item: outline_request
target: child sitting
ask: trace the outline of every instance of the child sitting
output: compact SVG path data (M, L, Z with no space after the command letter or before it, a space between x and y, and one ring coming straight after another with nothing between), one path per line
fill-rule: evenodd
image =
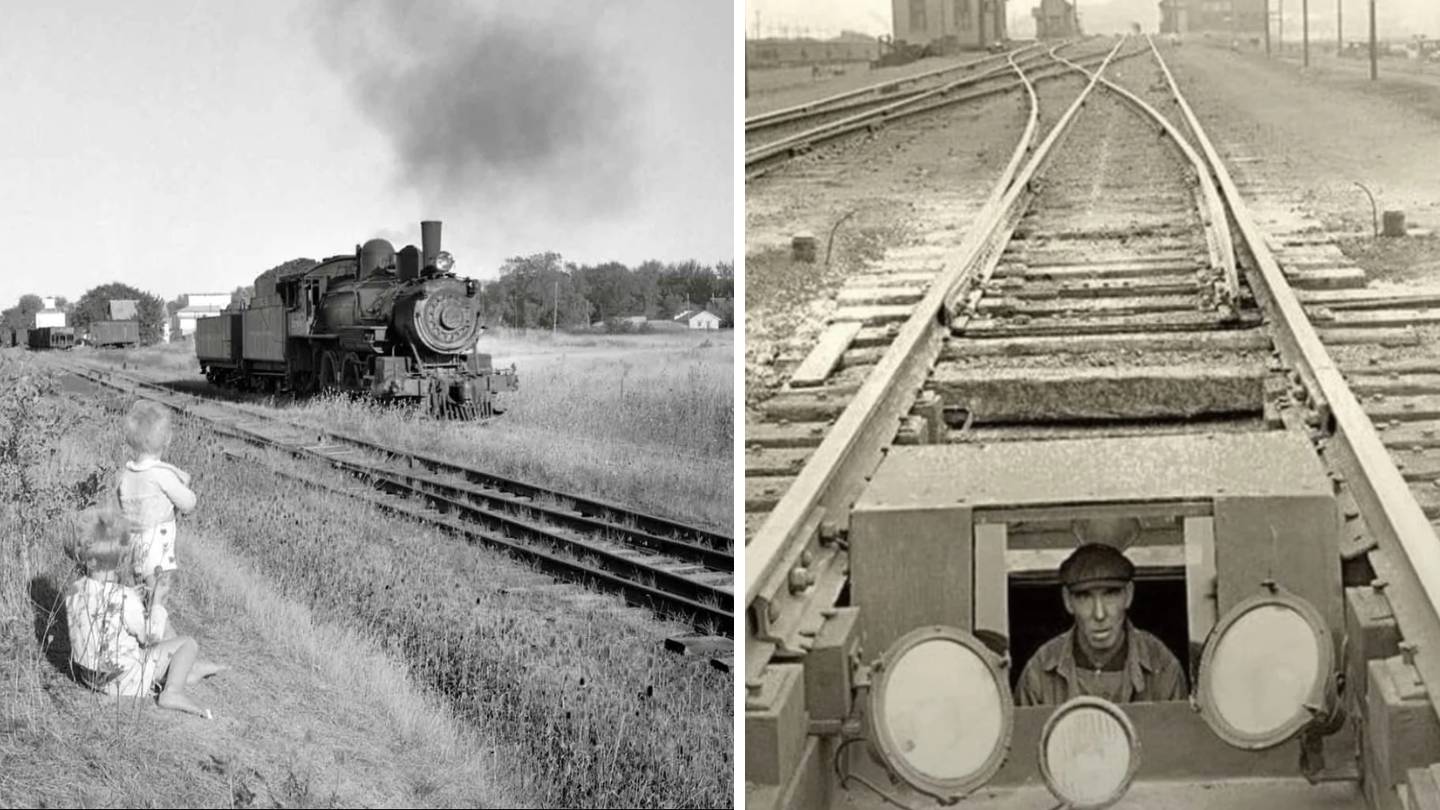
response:
M130 522L136 576L143 582L146 599L145 607L150 632L159 637L165 636L168 624L167 599L177 567L175 548L177 529L175 512L190 513L196 504L196 496L189 486L191 478L188 473L160 460L171 439L169 411L159 403L141 399L132 407L125 421L125 438L133 456L122 472L117 486L121 513Z
M185 692L186 687L228 668L197 659L198 645L192 637L179 637L162 641L146 633L142 597L135 588L121 581L129 578L131 559L129 526L123 518L101 513L89 514L67 549L86 572L68 586L65 597L73 663L78 680L86 686L113 696L141 697L150 694L159 680L165 684L156 701L160 707L210 717L209 711L196 704Z

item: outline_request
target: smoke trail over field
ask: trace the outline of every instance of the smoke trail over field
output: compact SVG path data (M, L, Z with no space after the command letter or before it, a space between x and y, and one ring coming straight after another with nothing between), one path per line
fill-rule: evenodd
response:
M427 199L484 202L489 209L502 204L514 214L518 206L537 216L598 216L617 213L633 188L638 161L633 144L633 80L602 34L603 7L588 3L505 4L486 9L455 2L396 3L336 2L322 6L314 21L316 42L324 59L343 77L362 112L390 139L400 163L396 170Z

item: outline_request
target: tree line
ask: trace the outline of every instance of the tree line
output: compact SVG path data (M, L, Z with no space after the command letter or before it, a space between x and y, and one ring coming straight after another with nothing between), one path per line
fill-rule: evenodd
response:
M666 263L650 260L631 268L615 261L588 266L564 261L558 253L549 252L508 259L501 268L499 279L480 284L481 318L490 325L529 328L587 328L596 323L614 324L630 319L668 320L684 311L706 309L720 318L723 326L733 327L734 272L732 263L719 262L712 266L692 261ZM159 342L166 320L170 321L173 338L180 338L176 313L189 304L186 294L168 301L118 281L92 288L73 303L60 296L55 305L67 314L67 324L83 333L92 322L110 320L109 300L136 300L142 343ZM26 294L13 306L0 312L0 324L7 330L33 328L35 314L44 308L39 295ZM267 270L267 275L314 267L315 261L299 257ZM244 285L232 291L232 306L248 306L254 294L254 285Z

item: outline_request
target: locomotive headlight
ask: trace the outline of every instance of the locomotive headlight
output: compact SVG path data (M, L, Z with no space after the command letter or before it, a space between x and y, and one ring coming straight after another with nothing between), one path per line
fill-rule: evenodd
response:
M454 265L454 260L452 255L447 251L441 251L436 255L435 262L435 267L442 273L449 273Z

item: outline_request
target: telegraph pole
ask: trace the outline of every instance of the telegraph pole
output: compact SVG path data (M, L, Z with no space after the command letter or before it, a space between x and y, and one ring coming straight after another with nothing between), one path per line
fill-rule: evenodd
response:
M554 287L554 300L552 312L552 334L556 332L558 320L558 279L555 280Z
M1264 0L1264 21L1265 49L1267 60L1271 55L1271 37L1270 33L1271 25L1271 13L1269 0Z
M1343 6L1343 0L1336 0L1337 18L1337 59L1341 56L1344 50L1342 18Z
M1308 0L1302 0L1302 66L1308 69L1309 65L1308 18Z
M1370 0L1369 5L1369 31L1370 69L1370 81L1376 81L1378 77L1377 56L1376 27L1376 0Z

